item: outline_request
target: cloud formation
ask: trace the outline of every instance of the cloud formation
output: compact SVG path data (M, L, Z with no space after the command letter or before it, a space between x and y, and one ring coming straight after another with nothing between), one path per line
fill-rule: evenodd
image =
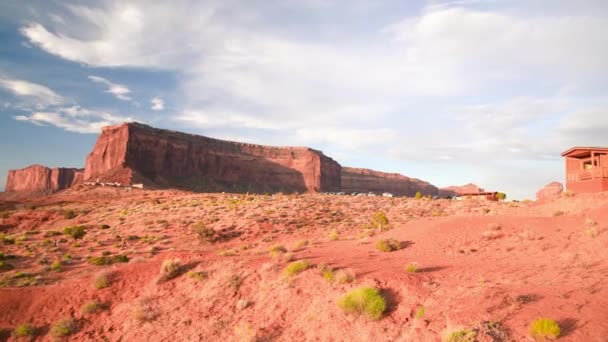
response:
M26 121L38 125L45 125L47 124L64 129L68 131L80 133L99 133L102 127L120 123L134 121L129 117L116 116L106 112L91 110L76 106L65 107L57 108L53 111L42 111L34 112L28 115L18 115L14 117L17 121Z
M154 111L160 111L164 110L165 106L164 100L161 98L157 97L153 97L150 102L151 102L151 106L150 109Z
M132 92L127 86L115 83L112 82L102 77L96 76L87 76L92 82L104 84L109 88L105 92L113 94L117 98L124 101L129 101L132 99L127 95Z
M0 87L4 88L16 96L28 98L37 104L42 105L55 105L64 102L63 98L52 90L45 86L27 81L18 79L0 78Z

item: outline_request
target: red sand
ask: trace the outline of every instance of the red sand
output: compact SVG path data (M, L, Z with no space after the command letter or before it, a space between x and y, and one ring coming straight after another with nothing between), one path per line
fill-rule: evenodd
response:
M0 271L0 283L20 272L40 274L42 286L0 288L0 328L6 338L15 326L28 322L39 329L39 340L53 340L47 330L57 320L70 316L77 319L79 328L72 340L144 341L440 341L444 332L459 328L475 328L483 321L501 322L511 341L530 341L528 326L536 317L550 317L561 323L562 341L608 341L608 193L577 195L546 202L508 203L320 195L272 196L220 194L197 194L175 191L128 191L121 189L79 187L19 205L0 221L0 232L16 237L27 236L27 240L0 246L3 255L16 254L18 258L4 260L16 268ZM356 274L353 283L329 284L314 267L286 280L281 272L288 262L271 258L267 248L278 243L291 250L294 243L307 238L311 244L292 252L293 257L348 270ZM348 290L368 284L382 289L390 308L379 321L344 314L335 301ZM71 238L57 247L44 243L45 232L79 224L89 229L77 248ZM207 272L205 278L198 281L185 274L158 284L161 262L178 257L187 270ZM199 221L234 238L211 244L199 241L190 226ZM369 237L362 237L362 229L376 211L385 211L392 229ZM103 251L130 256L131 262L97 267L86 262L86 256L100 256ZM376 240L391 237L403 242L406 247L388 254L375 250ZM92 278L102 270L112 272L113 280L109 288L95 289ZM82 314L81 305L92 300L108 304L108 309L95 314ZM47 270L52 261L61 259L69 252L73 261L59 272ZM140 323L135 313L142 309L154 319ZM417 262L421 272L406 273L404 265ZM66 219L61 210L74 209L78 217ZM420 306L426 308L423 318L414 317ZM478 332L478 341L493 341L490 337ZM339 232L338 241L328 238L332 230ZM237 308L237 302L248 302L247 308ZM148 239L128 240L129 234ZM150 252L152 245L160 249L154 255ZM13 204L0 202L5 209ZM28 230L40 233L24 235ZM50 263L40 264L45 257Z

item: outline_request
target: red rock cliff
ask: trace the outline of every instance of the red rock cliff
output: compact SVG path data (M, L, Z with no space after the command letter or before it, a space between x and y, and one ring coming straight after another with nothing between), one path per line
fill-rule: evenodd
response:
M46 194L53 193L68 188L81 180L80 175L83 171L75 168L50 168L40 165L32 165L25 168L17 170L9 170L5 190L7 192L39 193Z
M349 193L352 192L370 192L379 193L388 192L394 195L403 196L414 196L416 192L420 192L424 195L437 195L438 189L429 183L414 178L410 178L396 173L386 173L367 169L344 167L342 169L342 191Z
M474 184L471 183L460 186L451 186L443 188L440 189L439 192L441 196L454 196L463 194L467 194L484 192L484 189Z
M225 141L201 136L160 129L137 123L127 123L104 128L93 150L87 157L84 179L120 182L124 184L141 183L161 187L178 187L201 191L293 192L340 191L341 168L339 164L319 151L304 147L274 147Z

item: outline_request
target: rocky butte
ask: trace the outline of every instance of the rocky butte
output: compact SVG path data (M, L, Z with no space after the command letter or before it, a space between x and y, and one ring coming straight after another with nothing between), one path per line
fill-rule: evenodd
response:
M50 194L68 188L82 180L83 170L74 168L50 168L40 165L32 165L25 168L17 170L9 170L7 180L5 192L22 192L36 194Z
M379 193L388 192L394 195L403 196L414 196L418 191L425 195L438 195L438 188L428 183L414 178L410 178L397 173L388 173L366 169L359 168L343 167L341 177L342 191L349 193L354 192L372 192Z
M227 141L173 131L153 128L140 123L126 123L121 125L104 127L91 153L86 157L85 180L99 180L126 184L141 183L147 186L158 187L176 187L199 191L266 192L314 192L339 191L341 166L336 162L319 151L305 147L274 147Z

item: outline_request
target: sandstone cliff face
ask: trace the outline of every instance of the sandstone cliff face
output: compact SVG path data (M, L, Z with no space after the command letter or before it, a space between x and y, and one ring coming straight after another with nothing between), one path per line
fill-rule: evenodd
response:
M82 170L74 168L50 168L40 165L32 165L25 168L17 170L9 170L5 190L7 192L35 193L48 194L56 192L67 188L75 184L81 180Z
M414 196L416 192L420 192L424 195L438 195L438 189L434 186L418 179L411 178L395 173L386 173L367 169L344 167L342 169L342 191L349 193L354 192L370 192L379 193L388 192L394 195L403 196Z
M180 187L200 191L298 192L339 191L341 166L336 162L319 151L303 147L274 147L225 141L201 136L153 128L139 123L128 123L104 128L93 150L87 158L84 179L119 182L124 184L139 183L160 187Z
M560 197L563 191L563 184L559 182L551 182L539 190L537 191L536 196L537 200L541 201L555 199Z
M474 184L470 183L465 185L459 186L451 186L443 188L442 187L439 191L440 196L454 196L463 194L467 194L484 192L484 189Z

